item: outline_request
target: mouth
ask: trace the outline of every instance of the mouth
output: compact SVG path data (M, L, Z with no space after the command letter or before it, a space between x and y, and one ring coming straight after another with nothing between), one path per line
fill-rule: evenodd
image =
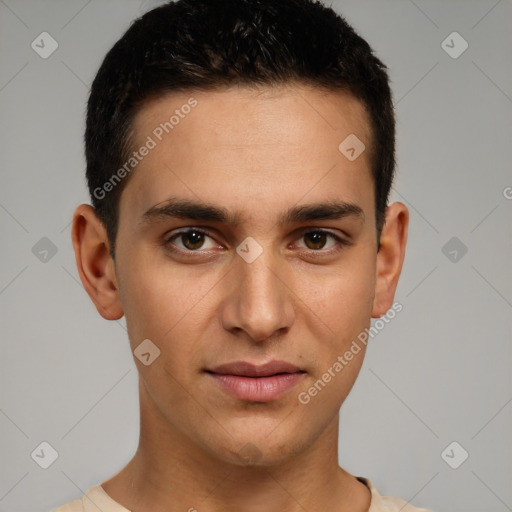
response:
M300 382L306 372L302 369L287 362L274 360L261 365L257 365L247 362L239 361L218 366L206 371L220 387L224 391L240 400L252 402L270 402L278 399Z

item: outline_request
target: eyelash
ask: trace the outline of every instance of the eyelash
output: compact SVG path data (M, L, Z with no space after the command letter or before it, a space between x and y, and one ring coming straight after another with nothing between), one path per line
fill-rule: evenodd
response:
M331 255L343 250L344 246L348 246L352 245L352 242L344 239L337 235L329 231L319 228L301 232L299 239L314 233L324 234L333 239L337 242L337 247L326 250L320 249L316 250L312 249L305 249L305 252L315 255ZM176 239L191 232L193 232L213 238L208 232L202 229L193 227L175 232L169 236L164 237L162 244L171 252L176 253L189 255L205 253L210 252L206 250L190 250L173 247L171 242Z

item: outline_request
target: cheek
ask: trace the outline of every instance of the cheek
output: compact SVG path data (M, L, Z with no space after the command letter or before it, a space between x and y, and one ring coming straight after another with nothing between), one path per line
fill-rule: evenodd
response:
M154 257L150 257L142 251L135 248L127 248L124 252L118 251L125 257L119 262L120 276L120 295L125 315L130 341L133 349L142 339L149 338L159 346L162 345L156 341L167 331L172 328L175 318L179 313L176 307L168 308L169 304L175 306L182 303L176 301L176 296L178 292L174 286L172 276L167 275L163 266L157 264Z
M197 271L197 267L188 269L184 266L171 265L165 255L149 256L135 254L125 261L121 280L120 293L130 340L133 348L145 338L149 338L162 350L186 332L189 338L193 331L199 329L198 314L205 321L208 313L203 309L209 295L217 282L222 278L222 274L205 269L203 274Z
M176 322L180 311L165 306L176 303L172 288L165 285L165 281L161 279L155 281L147 276L145 272L140 272L136 274L131 274L131 278L124 283L122 299L129 336L132 346L137 344L141 339L149 338L161 347L161 340L166 332L170 330Z
M155 264L143 266L137 265L137 260L133 259L125 269L126 275L122 288L122 298L131 350L135 351L143 340L148 339L157 346L160 351L159 356L147 367L134 358L139 371L139 375L147 391L163 411L170 403L175 407L184 407L189 395L183 392L182 384L190 377L186 374L196 357L195 353L198 349L196 341L200 339L201 329L197 322L198 317L201 313L201 299L211 287L197 280L187 279L176 267L170 273L170 265Z
M310 324L307 328L317 340L313 348L308 354L314 362L311 366L311 374L306 391L313 398L318 415L328 414L340 407L353 386L363 362L366 347L358 337L369 327L374 294L375 274L375 259L370 252L362 252L347 258L344 265L340 265L336 272L331 272L320 279L309 280L307 289L302 292L307 298L304 316Z
M375 259L365 254L354 254L353 256L335 269L331 269L323 275L317 275L307 280L303 290L305 304L327 324L333 334L342 334L342 336L353 334L352 330L366 327L370 318L375 290Z
M362 365L366 349L366 345L360 341L359 336L369 327L374 291L374 276L370 267L366 267L366 275L359 272L342 273L327 280L322 288L318 288L309 295L310 301L308 305L315 314L310 315L311 331L316 338L316 343L309 353L312 362L310 378L302 396L311 401L310 406L314 408L316 417L326 419L341 407L356 380Z

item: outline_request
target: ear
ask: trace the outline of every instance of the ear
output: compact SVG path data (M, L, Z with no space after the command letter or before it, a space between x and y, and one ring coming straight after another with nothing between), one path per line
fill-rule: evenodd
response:
M373 304L372 317L377 318L385 314L392 306L398 281L402 268L406 248L409 219L409 212L406 206L399 202L395 202L386 209L385 223L382 230L380 241L380 247L377 255L375 295Z
M109 243L105 227L92 206L83 204L76 208L73 218L72 231L72 239L77 267L80 278L85 289L102 317L108 320L116 320L122 317L124 313L122 307L119 294L117 277L115 271L114 262L109 253Z

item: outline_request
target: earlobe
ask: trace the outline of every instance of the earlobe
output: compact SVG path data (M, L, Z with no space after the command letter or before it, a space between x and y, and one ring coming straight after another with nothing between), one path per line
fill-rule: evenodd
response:
M117 320L124 315L119 295L117 278L114 263L109 253L109 243L105 228L92 206L83 204L76 208L73 218L72 231L72 240L78 272L84 287L102 317L109 320Z
M377 255L377 260L375 294L372 312L372 318L378 318L385 314L392 306L398 281L402 268L405 255L408 231L409 215L407 207L399 201L389 206L386 211L386 218L384 226L382 230L380 241L380 248Z

